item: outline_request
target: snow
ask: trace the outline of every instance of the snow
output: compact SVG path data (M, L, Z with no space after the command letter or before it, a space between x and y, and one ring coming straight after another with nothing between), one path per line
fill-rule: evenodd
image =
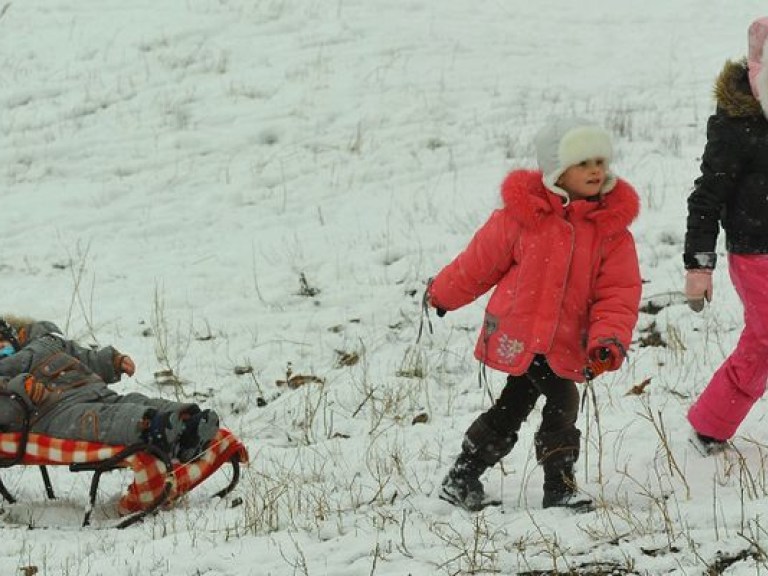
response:
M764 573L768 500L766 404L761 398L725 455L703 459L689 444L685 411L739 337L742 309L729 282L721 245L713 303L696 316L681 301L685 199L696 175L712 101L712 82L725 60L745 54L747 26L765 7L755 0L524 2L336 0L100 0L25 0L0 6L0 153L3 311L54 321L81 343L112 344L137 360L137 375L115 386L120 391L193 398L215 409L250 449L252 460L235 492L223 502L210 497L227 479L215 475L175 508L121 532L115 529L114 503L131 478L117 471L104 477L92 528L80 528L90 478L61 469L51 471L59 499L49 504L35 468L6 469L1 476L20 503L0 505L0 574L86 575L347 575L576 573L697 574L716 569L732 575ZM472 516L437 499L435 491L456 454L465 428L489 403L472 353L485 299L437 320L418 338L424 282L454 257L499 202L498 187L508 169L534 166L532 135L551 114L578 114L603 124L615 137L615 170L642 195L642 213L635 225L646 299L662 309L641 315L628 366L595 382L596 406L587 403L579 421L584 445L577 472L582 489L599 500L598 511L581 516L541 507L541 470L536 465L531 441L540 415L534 412L512 454L485 476L487 488L504 505ZM169 368L183 380L180 389L157 384L155 374ZM290 374L317 378L294 389L276 383ZM487 370L492 394L500 392L504 375ZM626 392L649 377L652 381L638 397ZM654 335L667 346L643 346Z

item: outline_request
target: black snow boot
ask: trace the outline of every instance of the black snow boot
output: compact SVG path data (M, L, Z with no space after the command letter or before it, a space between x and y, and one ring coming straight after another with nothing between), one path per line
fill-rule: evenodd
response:
M499 433L485 423L485 416L482 415L474 421L466 431L462 445L462 452L442 482L441 498L456 505L471 511L478 511L489 505L499 505L500 501L486 501L484 488L480 478L482 474L509 453L517 440L517 434L513 432L506 436Z
M145 412L140 425L142 441L159 449L166 453L171 458L176 456L178 442L184 430L184 423L180 414L175 411L159 411L155 409L150 409Z
M691 439L691 442L696 449L704 456L709 456L719 454L727 450L728 446L728 442L723 440L719 440L712 437L701 434L695 431L694 430Z
M556 507L565 508L578 512L588 512L594 510L594 504L590 497L578 492L574 471L574 465L578 458L580 434L577 430L572 430L555 435L538 434L535 441L538 461L542 465L544 473L544 494L542 504L543 508L549 508Z
M442 482L440 498L462 508L471 511L481 510L485 504L485 492L480 477L487 467L475 456L462 451Z
M579 492L574 487L563 491L545 490L542 504L544 508L550 508L555 507L564 508L581 513L590 512L595 510L594 502L587 496Z
M218 429L219 420L217 414L210 410L202 410L195 404L188 404L177 410L165 411L150 409L145 412L139 425L141 439L148 444L152 445L167 453L170 458L186 462L198 456L207 446Z
M589 512L594 510L594 504L592 499L578 491L573 470L573 464L555 460L553 463L544 462L544 494L542 504L543 508L550 508L555 507L566 508L578 512Z
M201 455L219 430L219 418L216 412L212 410L207 409L196 413L189 417L184 423L184 430L179 438L178 445L178 459L183 462L188 462L196 458Z

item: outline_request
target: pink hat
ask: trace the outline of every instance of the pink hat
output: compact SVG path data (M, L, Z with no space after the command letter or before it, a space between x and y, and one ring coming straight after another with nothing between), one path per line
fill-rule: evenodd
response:
M768 79L768 61L768 50L766 50L766 40L768 40L768 17L762 17L755 20L750 26L748 32L748 73L750 85L753 95L759 100L764 99L768 99L768 85L766 82ZM763 105L764 110L767 108Z

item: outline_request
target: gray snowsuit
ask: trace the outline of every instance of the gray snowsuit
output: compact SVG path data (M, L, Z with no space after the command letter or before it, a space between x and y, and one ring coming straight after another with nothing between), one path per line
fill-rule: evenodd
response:
M148 410L171 411L182 411L191 405L156 398L151 398L139 393L120 395L106 385L119 381L120 375L114 364L120 353L110 346L95 350L85 348L73 341L65 339L56 325L49 322L36 322L25 327L25 338L21 348L11 356L0 358L0 389L16 393L22 398L31 412L31 432L59 438L92 441L115 445L129 445L144 440L142 434ZM19 431L23 420L23 411L16 401L0 395L0 431ZM46 388L36 404L25 389L25 382L30 375Z

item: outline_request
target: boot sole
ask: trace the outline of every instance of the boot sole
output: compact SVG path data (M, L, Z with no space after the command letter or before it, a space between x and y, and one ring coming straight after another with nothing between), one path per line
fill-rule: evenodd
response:
M544 509L553 510L561 509L581 514L586 513L593 512L597 509L592 501L586 502L578 502L571 504L559 505L555 505L545 506Z
M472 508L465 505L464 502L451 493L442 489L438 495L438 498L452 505L469 512L477 512L489 507L497 507L502 505L502 501L495 499L487 499L482 502L478 508Z

